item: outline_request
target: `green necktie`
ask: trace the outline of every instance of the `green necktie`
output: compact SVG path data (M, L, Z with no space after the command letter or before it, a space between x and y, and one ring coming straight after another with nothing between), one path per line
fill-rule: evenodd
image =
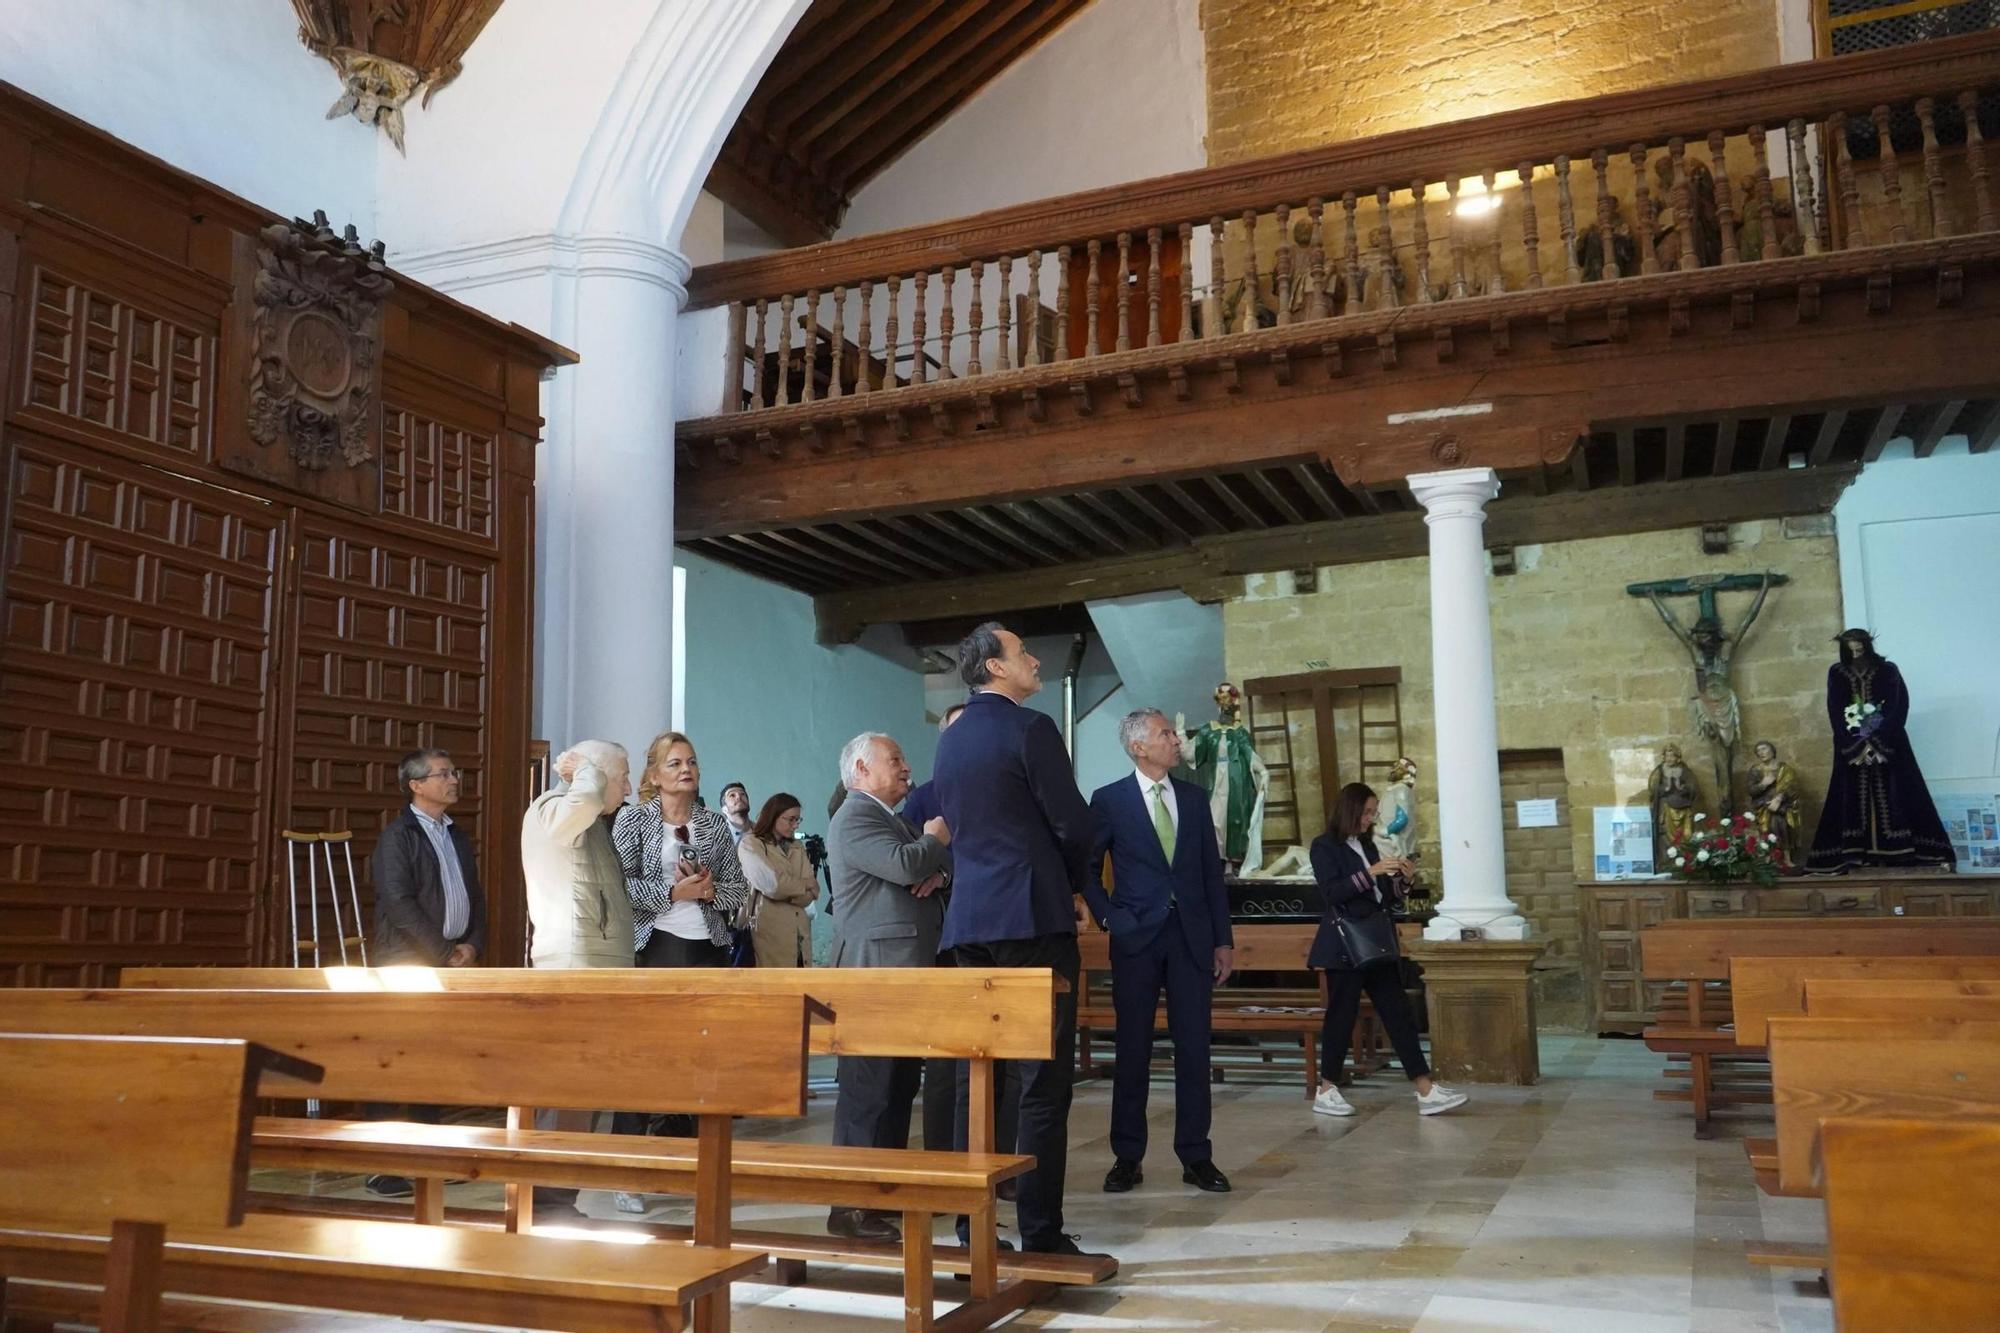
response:
M1174 823L1164 801L1164 784L1156 782L1152 785L1153 803L1153 824L1166 859L1170 865L1174 856L1176 836Z

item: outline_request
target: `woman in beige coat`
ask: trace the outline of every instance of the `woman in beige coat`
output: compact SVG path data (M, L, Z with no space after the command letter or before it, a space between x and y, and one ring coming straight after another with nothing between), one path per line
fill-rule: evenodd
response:
M811 965L812 948L807 906L816 900L819 884L802 843L795 838L803 810L797 797L781 792L767 799L752 830L743 839L738 848L744 876L756 894L752 935L757 967L795 967Z

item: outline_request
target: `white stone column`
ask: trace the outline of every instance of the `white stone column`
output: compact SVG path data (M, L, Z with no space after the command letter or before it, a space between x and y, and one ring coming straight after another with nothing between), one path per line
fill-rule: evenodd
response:
M1470 468L1408 476L1409 491L1425 507L1429 541L1434 716L1443 892L1436 919L1426 928L1426 939L1458 940L1462 929L1477 928L1488 939L1523 939L1530 928L1506 894L1492 642L1483 534L1484 506L1500 492L1497 475L1491 468Z

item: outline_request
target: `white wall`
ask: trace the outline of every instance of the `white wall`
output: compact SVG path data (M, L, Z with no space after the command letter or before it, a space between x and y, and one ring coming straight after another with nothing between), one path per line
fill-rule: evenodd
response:
M839 232L851 236L965 215L1001 206L1204 166L1205 82L1198 0L1096 0L968 102L859 191Z
M1835 507L1845 620L1878 634L1881 653L1898 664L1913 696L1908 732L1926 777L1934 788L1959 789L1960 783L1993 796L2000 776L2000 690L1993 685L1994 663L2000 662L2000 453L1970 455L1959 438L1947 440L1930 459L1913 459L1907 442L1896 443L1861 474Z
M324 114L342 92L333 69L301 46L291 7L271 0L8 0L0 6L0 78L169 163L280 214L303 217L322 207L337 226L351 222L370 239L377 234L376 157L379 131L346 117L328 122Z

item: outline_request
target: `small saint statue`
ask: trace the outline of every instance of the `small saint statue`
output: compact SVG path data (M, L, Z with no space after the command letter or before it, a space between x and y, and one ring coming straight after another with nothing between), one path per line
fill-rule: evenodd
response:
M1263 862L1262 829L1269 778L1266 767L1255 751L1247 727L1242 720L1241 694L1231 682L1220 683L1212 696L1218 708L1218 717L1192 734L1190 760L1197 782L1210 793L1212 816L1224 862L1231 873L1246 865L1255 870Z
M1858 627L1845 630L1838 636L1839 660L1828 670L1827 707L1836 755L1819 823L1806 863L1807 872L1826 874L1871 867L1925 865L1955 869L1956 856L1917 761L1906 727L1910 706L1909 691L1895 663L1878 655L1871 632Z
M1680 746L1670 743L1661 748L1658 763L1650 776L1648 786L1654 825L1654 863L1657 868L1665 864L1667 849L1677 841L1684 841L1690 836L1698 796L1692 773L1684 761Z
M1778 757L1776 746L1770 740L1760 740L1753 746L1754 761L1746 772L1746 787L1753 817L1760 835L1777 838L1774 848L1789 868L1797 865L1799 781L1792 766Z
M1418 765L1406 756L1395 760L1390 769L1388 783L1380 794L1378 816L1373 838L1378 850L1386 857L1412 860L1417 856L1418 838L1414 784L1418 776Z

